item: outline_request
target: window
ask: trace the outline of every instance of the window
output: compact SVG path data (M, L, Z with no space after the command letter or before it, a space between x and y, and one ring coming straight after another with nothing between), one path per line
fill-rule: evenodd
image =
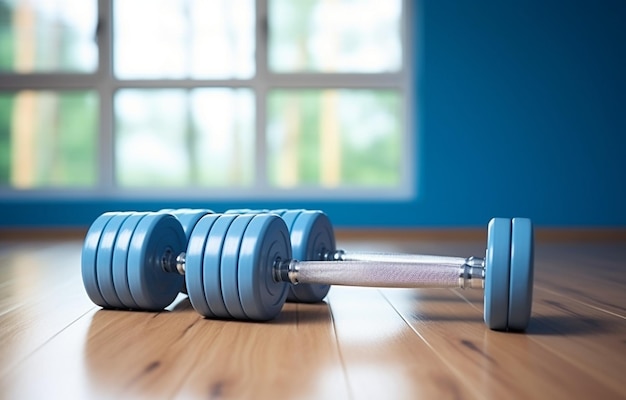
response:
M175 2L164 0L103 1L89 0L0 0L0 194L7 196L65 196L76 193L87 197L98 196L180 198L277 198L403 198L414 193L414 136L409 105L412 101L411 60L409 38L409 1L397 0L188 0Z

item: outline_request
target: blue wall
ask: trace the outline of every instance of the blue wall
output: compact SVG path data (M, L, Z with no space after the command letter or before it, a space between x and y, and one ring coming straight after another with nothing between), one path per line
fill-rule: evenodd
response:
M421 20L423 24L419 89L423 164L422 207L437 215L434 219L448 223L476 224L491 215L528 215L541 225L626 225L626 14L626 2L620 0L576 1L543 0L514 2L499 1L423 1Z
M369 227L483 226L491 216L528 216L541 226L626 226L626 28L626 2L622 0L533 0L518 2L474 0L422 0L416 8L417 110L417 197L411 201L378 203L364 202L343 203L313 202L282 203L222 202L207 204L216 210L238 207L301 207L326 209L337 226ZM157 209L162 207L202 206L198 203L58 201L0 201L0 225L87 225L102 211L112 209Z

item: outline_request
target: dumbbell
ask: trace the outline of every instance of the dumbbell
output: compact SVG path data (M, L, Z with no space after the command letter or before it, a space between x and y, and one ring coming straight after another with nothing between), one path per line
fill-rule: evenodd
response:
M492 330L522 330L526 328L530 315L532 292L532 225L528 219L493 219L488 226L488 246L486 260L471 258L461 264L457 257L451 257L448 263L442 262L446 257L438 257L439 263L373 262L349 261L342 262L322 261L297 261L292 259L289 231L283 219L273 214L224 215L208 214L199 220L192 232L187 248L183 251L184 233L178 221L171 215L157 213L143 216L132 236L128 250L127 275L132 294L138 307L121 307L127 308L160 309L170 303L177 294L177 285L165 285L166 275L185 274L190 300L194 308L205 317L250 320L270 320L279 313L286 299L289 284L331 284L385 287L440 287L485 288L485 321ZM94 222L84 242L90 253L98 253L99 227L108 216L104 215Z
M333 227L325 213L319 210L306 210L302 209L288 210L284 209L274 210L235 209L226 211L226 213L244 214L249 213L273 213L282 217L288 226L290 233L294 259L312 261L362 261L385 262L420 263L448 266L452 263L460 266L465 264L472 265L484 261L475 258L451 257L445 257L430 255L405 254L378 252L357 252L335 248L335 240ZM299 284L291 287L288 297L288 301L309 302L319 302L325 297L330 289L330 285L308 284ZM532 231L530 234L532 243Z
M503 312L498 312L498 308L508 308L508 305L496 304L487 300L506 297L503 292L493 297L490 291L495 290L505 291L511 295L506 304L510 304L510 330L523 330L529 322L532 299L532 287L534 268L533 230L531 220L516 217L512 221L505 219L493 219L489 226L487 257L489 260L489 249L510 247L508 257L501 251L503 259L497 263L504 266L504 259L508 258L510 265L505 277L498 277L497 271L494 281L501 282L509 280L508 289L506 284L490 285L491 279L487 278L479 280L481 287L486 289L484 306L485 320L494 330L503 325ZM359 252L336 249L333 228L327 216L320 210L262 210L240 209L227 211L227 213L249 213L270 212L281 216L285 221L289 229L294 250L294 259L352 262L400 263L417 264L431 268L478 267L485 267L485 259L473 257L468 258L410 254ZM292 286L290 294L296 300L311 302L322 301L330 288L329 284L307 283L301 282L301 284ZM503 233L506 229L495 224L505 224L510 221L511 226L508 238ZM335 263L334 267L342 268ZM493 235L491 225L494 225ZM488 283L485 288L485 279Z

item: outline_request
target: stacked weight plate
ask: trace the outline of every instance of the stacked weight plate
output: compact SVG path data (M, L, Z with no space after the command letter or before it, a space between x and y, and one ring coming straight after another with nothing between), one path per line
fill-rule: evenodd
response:
M336 251L336 244L333 227L327 215L321 211L300 209L296 210L262 210L236 209L227 211L228 214L247 214L272 213L278 215L284 220L289 230L292 249L294 259L302 261L320 261L325 259L325 254ZM313 303L322 301L330 289L329 285L302 284L290 286L287 301Z

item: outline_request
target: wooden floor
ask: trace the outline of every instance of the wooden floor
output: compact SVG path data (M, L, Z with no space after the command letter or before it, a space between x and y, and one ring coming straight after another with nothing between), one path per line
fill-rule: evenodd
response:
M463 398L488 399L531 398L554 399L626 399L626 242L537 243L533 318L526 334L490 332L482 322L482 291L435 289L428 290L332 288L325 303L314 305L287 304L278 319L269 323L202 320L182 294L168 310L160 313L105 311L93 305L84 293L80 273L80 241L17 241L0 243L0 399L176 398L335 399L425 399ZM342 248L396 250L461 256L484 255L484 244L477 242L375 242L343 240Z

